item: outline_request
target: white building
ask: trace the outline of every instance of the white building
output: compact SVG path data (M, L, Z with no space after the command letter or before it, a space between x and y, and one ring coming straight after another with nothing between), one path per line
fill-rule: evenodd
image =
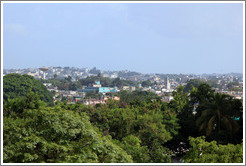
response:
M167 76L167 80L166 84L167 90L170 90L170 83L168 78Z

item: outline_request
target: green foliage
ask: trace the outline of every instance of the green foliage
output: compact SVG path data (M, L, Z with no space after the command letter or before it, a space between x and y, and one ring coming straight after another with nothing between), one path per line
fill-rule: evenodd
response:
M142 115L139 115L137 116L138 120L137 124L139 129L137 134L142 141L144 145L152 146L151 145L154 140L156 140L163 143L166 142L172 138L171 133L169 133L166 129L165 123L164 125L163 122L163 117L161 113L159 112L151 112L150 114L146 113Z
M150 80L145 80L147 81L143 81L141 85L144 87L150 87L152 84Z
M26 96L28 92L29 89L39 95L41 100L47 102L48 104L52 104L53 102L52 96L51 94L43 84L38 80L34 79L34 77L27 75L13 74L9 74L3 77L3 95L4 103L7 102L8 99L13 99L17 97L19 97Z
M54 86L55 86L60 90L70 90L74 91L78 89L81 89L82 87L81 83L78 81L74 82L70 81L73 79L71 78L73 77L69 76L63 79L58 79L57 77L51 78L53 79L41 80L43 83L50 83Z
M192 104L199 103L197 104L202 104L207 102L211 102L213 100L214 92L214 91L208 84L205 83L201 84L196 88L194 86L190 92L190 100L191 98L190 103ZM197 111L199 115L199 107L197 110Z
M130 105L143 106L145 102L146 103L150 103L152 99L153 100L160 100L160 97L156 94L152 92L144 91L135 91L131 92L127 91L120 91L120 93L119 94L121 103L126 103Z
M203 135L206 135L206 140L215 140L219 142L217 143L224 144L231 143L236 144L241 143L243 136L243 126L242 119L235 121L233 117L242 117L242 105L241 101L233 98L226 95L215 93L209 85L205 83L200 83L196 88L191 84L189 93L185 93L182 87L177 88L177 91L173 93L174 100L169 103L171 110L176 112L180 128L178 131L178 135L171 140L167 142L167 147L173 150L177 151L177 149L187 148L190 146L187 140L189 136L196 137ZM182 155L183 151L178 151Z
M231 96L223 94L215 93L213 97L213 98L212 102L208 102L204 103L203 110L201 115L196 121L199 126L199 130L206 130L206 136L211 139L211 137L216 140L220 143L224 143L230 141L235 133L237 132L239 128L239 124L232 118L237 116L238 115L242 114L240 108L233 107L234 102Z
M80 85L89 86L91 84L96 83L94 82L99 80L100 79L96 76L91 76L93 77L88 77L84 79L80 79L79 82L82 84Z
M232 88L234 86L239 86L239 83L237 82L231 82L227 84L227 88Z
M147 146L141 146L141 140L137 137L133 135L128 135L122 139L122 142L116 141L115 142L120 145L120 147L126 151L126 152L132 156L134 162L139 163L146 163L150 162L149 150Z
M90 92L86 92L86 96L84 97L89 98L100 98L102 96L99 92L98 94L98 91L88 91Z
M239 87L239 82L231 82L227 84L227 88L231 91L243 91L243 88L241 87Z
M115 78L111 83L111 86L115 86L119 87L126 86L135 86L138 84L136 82L129 80L123 80L119 78Z
M194 138L190 137L189 140L190 140L190 144L192 147L183 158L185 162L190 163L242 163L243 161L243 143L235 145L231 144L223 145L218 145L216 141L208 142L205 141L205 137L200 137Z
M96 111L90 112L88 112L90 117L91 117L91 122L101 129L104 133L108 133L107 132L115 139L121 139L126 136L132 133L133 133L133 131L136 114L133 110L129 109L115 108L116 109L110 108L100 107L95 110Z
M69 86L69 90L76 91L77 90L77 86L76 83L70 83Z
M65 80L68 80L66 81L70 82L72 81L72 77L70 76L66 77Z
M54 74L54 75L55 80L58 76L57 74Z
M183 111L187 105L188 101L187 93L184 92L184 88L183 86L179 86L176 91L174 91L172 95L173 95L173 100L170 101L169 106L171 109L177 113L179 113Z
M162 146L160 142L159 141L155 139L152 143L152 145L150 149L151 162L156 163L169 163L171 162L171 158L172 152L167 148Z
M110 137L101 136L100 132L90 124L89 119L85 113L78 113L62 109L62 108L58 106L53 108L49 107L40 109L26 109L23 113L23 117L11 118L13 117L4 117L4 137L3 162L27 162L36 163L47 162L45 163L53 162L57 163L74 162L84 162L89 163L98 162L102 163L117 162L132 162L131 156L118 146L113 143Z
M214 88L218 88L221 89L222 87L222 85L220 85L217 83L217 79L216 81L214 80L207 80L206 83L212 87Z
M224 144L231 143L236 144L241 143L243 135L243 120L234 121L233 117L242 117L243 109L242 102L226 95L215 93L209 85L201 82L196 88L191 83L189 92L185 92L184 87L180 86L173 94L174 99L169 103L162 102L159 96L151 92L141 91L122 91L118 94L121 99L120 101L108 100L107 104L98 104L95 106L88 106L77 103L69 105L66 101L62 102L57 102L55 107L45 107L45 103L40 101L38 92L34 91L30 87L26 94L20 97L15 96L4 103L4 162L87 162L91 163L96 162L113 162L160 163L171 162L171 157L178 147L183 154L180 143L186 148L192 147L188 153L184 156L184 162L242 162L242 145ZM81 81L67 83L70 80L59 80L60 85L70 85L74 87L79 83L82 85ZM220 145L215 142L205 142L205 137L198 137L202 135L206 135L206 140L216 140ZM188 136L199 138L190 138L188 143ZM91 95L98 95L88 93L87 98ZM88 81L93 78L87 78Z
M94 108L87 109L83 108L78 109L82 112L87 112L90 118L91 122L95 125L106 135L110 135L114 139L121 141L121 147L126 150L128 154L132 155L134 162L170 162L170 151L166 148L163 145L175 135L177 135L177 131L179 128L177 121L176 114L169 110L165 110L166 106L160 101L153 100L148 103L142 103L141 106L137 105L127 106L120 109L121 103L117 102L111 101L105 105L101 105ZM146 151L146 154L141 152ZM132 146L130 149L130 144Z
M167 110L163 112L163 123L165 124L167 131L171 133L172 136L174 136L178 134L178 130L180 129L180 126L178 122L179 118L178 120L176 113L174 113L170 110Z
M4 106L4 116L14 115L16 114L20 116L21 116L25 108L26 109L38 109L45 106L46 105L45 102L41 101L40 100L39 96L35 93L30 90L29 91L26 96L22 97L15 98L13 99L9 99L7 103Z
M190 80L189 80L183 90L185 91L183 92L187 92L186 93L190 91L192 89L191 85L197 88L200 84L205 83L205 81L198 79L192 79Z

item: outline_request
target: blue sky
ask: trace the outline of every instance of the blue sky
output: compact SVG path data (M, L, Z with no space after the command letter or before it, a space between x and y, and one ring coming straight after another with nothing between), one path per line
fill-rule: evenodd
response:
M4 51L3 58L4 69L50 66L88 67L89 68L96 67L103 70L127 70L145 73L216 73L243 72L243 4L222 3L200 4L181 3L179 4L169 4L165 3L159 4L82 4L24 4L19 3L15 4L4 4L3 9L3 31L4 35L3 40Z

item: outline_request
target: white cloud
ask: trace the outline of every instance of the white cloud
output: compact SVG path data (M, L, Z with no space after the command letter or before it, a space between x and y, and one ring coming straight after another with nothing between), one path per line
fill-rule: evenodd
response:
M4 31L13 35L18 35L23 36L27 34L27 30L25 26L21 24L5 24L4 27L3 31L4 29Z

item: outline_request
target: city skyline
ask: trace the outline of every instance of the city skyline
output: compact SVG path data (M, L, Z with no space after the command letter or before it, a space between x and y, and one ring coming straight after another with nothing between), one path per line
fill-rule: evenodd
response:
M37 69L45 67L46 68L56 68L60 67L64 69L64 68L69 67L71 70L71 68L84 69L93 70L91 69L96 68L98 70L105 72L122 72L120 71L134 72L142 74L165 74L163 75L167 74L176 75L180 74L187 75L191 74L192 75L201 75L205 74L210 75L216 74L220 75L227 74L243 74L243 72L239 73L241 72L236 72L220 73L194 73L196 72L190 73L181 73L183 72L177 73L149 73L151 72L147 73L139 72L137 71L124 69L120 70L104 70L100 68L95 66L90 68L88 67L84 67L68 66L40 66L38 67L33 67L17 68L3 68L3 70L18 70L33 69Z
M165 3L159 4L114 4L112 3L106 4L23 4L4 4L3 9L4 19L3 23L4 44L3 69L18 68L36 68L44 66L65 66L83 68L85 67L90 68L96 67L101 70L112 71L128 70L143 73L169 73L173 74L184 73L192 73L196 74L211 73L243 73L243 4L230 3L226 4L220 3L216 4L212 3L200 4L169 4Z

